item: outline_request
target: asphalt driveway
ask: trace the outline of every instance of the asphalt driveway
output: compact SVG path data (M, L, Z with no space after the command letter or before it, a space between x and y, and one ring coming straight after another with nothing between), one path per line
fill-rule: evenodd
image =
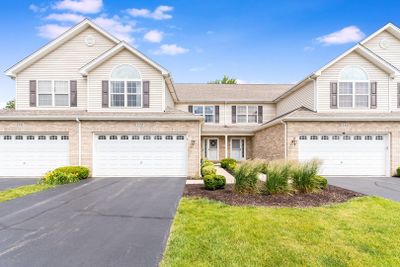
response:
M394 177L327 177L329 184L337 186L365 194L379 196L398 201L400 201L400 178Z
M63 186L0 204L0 266L59 266L157 266L162 256L176 208L184 187L185 178L105 178L103 179L92 179L76 184Z
M33 184L37 183L38 179L34 178L0 178L0 191L6 190L8 189L26 185Z

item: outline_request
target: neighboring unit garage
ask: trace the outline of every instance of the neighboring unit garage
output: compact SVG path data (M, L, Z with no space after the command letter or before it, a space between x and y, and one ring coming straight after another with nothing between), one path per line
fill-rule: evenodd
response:
M0 134L0 177L38 177L55 168L62 166L69 165L69 136L65 134L64 135L56 134Z
M298 158L300 161L309 160L316 158L321 160L320 174L325 175L354 175L385 176L388 172L388 161L389 157L388 148L388 135L366 135L358 134L356 135L300 135L298 143Z
M186 135L167 134L134 134L98 134L94 135L93 159L93 176L109 176L130 177L134 176L141 177L161 177L176 176L184 177L188 175L187 164L187 139Z

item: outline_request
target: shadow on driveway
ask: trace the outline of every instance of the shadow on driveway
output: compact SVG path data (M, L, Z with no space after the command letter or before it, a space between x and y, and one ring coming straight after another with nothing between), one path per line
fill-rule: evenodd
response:
M379 196L383 197L397 201L400 201L400 178L394 177L327 177L329 184L330 184L358 192L369 195Z

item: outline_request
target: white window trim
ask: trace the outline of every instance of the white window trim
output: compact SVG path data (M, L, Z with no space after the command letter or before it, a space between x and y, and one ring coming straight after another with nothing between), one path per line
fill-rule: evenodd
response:
M213 109L213 120L212 122L208 122L204 121L204 123L217 123L215 122L216 118L215 106L211 105L193 105L193 112L192 112L193 114L198 116L202 116L204 119L205 121L205 116L208 115L212 115L210 114L206 114L205 112L205 108L208 107L212 107ZM201 115L199 114L195 114L194 109L195 111L195 107L202 107L203 111Z
M143 83L142 79L127 79L123 80L119 79L110 79L109 82L109 108L124 109L128 108L131 109L139 109L143 108ZM124 82L124 106L112 106L112 101L111 95L114 93L111 93L111 82ZM140 82L140 94L141 104L142 105L133 107L134 106L128 106L128 95L139 95L136 93L137 94L129 93L127 91L127 82Z
M44 107L63 108L70 107L70 81L68 80L56 79L50 80L52 79L44 79L42 80L37 80L36 83L36 99L37 107ZM68 105L64 106L56 106L55 103L55 92L54 83L55 81L60 82L67 82L68 86L68 93L67 91L68 97ZM39 82L42 81L51 81L52 85L51 84L52 90L51 95L52 93L52 105L40 105L39 102Z
M245 151L243 151L244 153L243 152L244 157L240 160L245 160L247 159L246 146L247 145L246 142L246 138L231 138L230 143L230 156L232 159L233 144L233 140L240 140L240 145L241 145L243 141L243 145L244 145L242 149ZM242 150L240 153L242 154Z
M258 121L258 107L257 105L237 105L236 108L236 123L241 124L249 124L247 123L254 124L259 124ZM238 117L239 116L238 112L238 108L239 106L243 107L244 106L246 107L246 122L239 122ZM249 107L255 107L256 109L256 122L249 122ZM240 115L242 115L241 113Z
M369 80L338 80L337 89L337 105L339 109L348 109L346 110L353 109L370 109L371 105L371 85ZM339 99L341 95L352 95L352 107L342 107L341 108ZM356 107L355 104L356 103L355 101L356 95L359 96L363 95L364 96L368 96L368 107ZM368 85L368 94L356 94L355 92L355 83L367 83ZM340 83L352 83L352 86L353 90L352 94L340 94Z

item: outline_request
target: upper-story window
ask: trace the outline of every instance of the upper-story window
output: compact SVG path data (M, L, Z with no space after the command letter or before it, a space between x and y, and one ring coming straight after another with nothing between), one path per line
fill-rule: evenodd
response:
M110 107L142 107L142 81L141 76L137 69L132 66L127 64L116 66L111 73L110 82Z
M53 80L40 80L37 82L38 90L37 96L38 100L37 102L39 107L64 107L69 106L69 81Z
M352 66L343 69L340 74L340 78L338 84L338 108L368 108L370 105L369 101L370 99L370 84L368 78L368 76L365 71L358 67Z
M199 105L195 106L193 106L193 114L204 117L205 122L208 123L214 123L215 121L215 106Z
M257 123L258 113L258 107L256 106L237 106L236 111L236 119L237 123Z

